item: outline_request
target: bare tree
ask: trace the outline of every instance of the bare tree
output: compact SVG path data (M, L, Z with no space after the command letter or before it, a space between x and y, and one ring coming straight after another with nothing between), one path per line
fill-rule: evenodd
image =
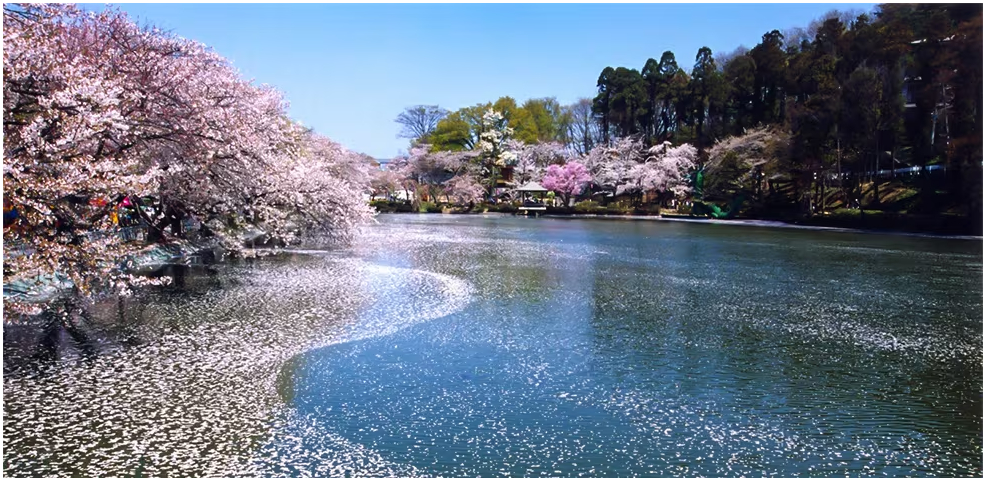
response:
M600 130L592 111L592 99L586 98L582 98L570 105L563 108L569 117L569 140L570 144L577 153L581 155L586 155L594 146L600 137Z
M396 117L395 121L403 126L399 137L414 139L420 139L425 137L434 131L439 121L447 116L448 111L436 105L415 105L417 106L408 107Z
M794 27L780 31L783 37L786 51L798 51L804 42L809 42L815 37L810 37L809 33L805 28L799 27Z
M715 55L716 64L718 71L723 72L727 64L736 58L746 55L750 50L742 44L730 52Z
M814 39L825 21L832 19L838 19L842 23L845 28L849 28L857 17L865 11L858 9L851 9L843 11L833 9L823 14L817 19L812 20L806 30L809 40Z

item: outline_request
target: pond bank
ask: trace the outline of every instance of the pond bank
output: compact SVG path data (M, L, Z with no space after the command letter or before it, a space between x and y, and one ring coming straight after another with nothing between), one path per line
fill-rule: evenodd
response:
M736 219L714 219L672 214L652 215L596 214L548 214L528 215L530 217L537 217L559 219L588 219L646 221L686 222L712 224L796 229L892 235L898 235L966 240L983 240L983 236L951 233L901 229L897 228L860 228L847 225L838 225L833 218L816 218L812 222L808 220L795 222L791 221L740 218ZM513 213L488 211L480 212L379 212L387 214L430 214L500 216L508 216L523 215Z
M803 224L774 220L742 219L727 219L729 220L680 216L605 215L580 214L566 215L559 215L549 214L541 217L554 218L580 218L647 221L686 222L710 224L748 226L757 227L784 228L825 231L913 236L971 240L983 240L983 236L949 234L882 229L856 228L814 224Z

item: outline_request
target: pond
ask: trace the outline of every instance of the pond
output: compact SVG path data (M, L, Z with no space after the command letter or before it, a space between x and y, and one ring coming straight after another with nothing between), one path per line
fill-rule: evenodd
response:
M983 368L983 246L976 240L680 222L526 218L507 216L383 215L350 250L310 250L230 264L186 276L181 286L145 291L128 300L96 303L72 332L40 318L4 327L4 476L607 476L980 476Z

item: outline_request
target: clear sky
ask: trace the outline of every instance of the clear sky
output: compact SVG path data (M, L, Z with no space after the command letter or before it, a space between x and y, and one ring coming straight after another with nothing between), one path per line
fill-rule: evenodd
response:
M521 103L528 98L554 96L563 105L595 94L596 79L604 66L641 68L650 56L658 60L664 50L673 50L680 66L689 71L699 47L706 45L716 54L730 52L741 45L751 48L770 30L804 26L830 9L871 11L872 4L354 4L122 4L120 8L138 20L205 43L230 60L248 78L277 87L289 100L291 117L353 150L388 159L408 147L408 140L397 138L399 127L393 120L407 105L434 104L452 110L509 95Z

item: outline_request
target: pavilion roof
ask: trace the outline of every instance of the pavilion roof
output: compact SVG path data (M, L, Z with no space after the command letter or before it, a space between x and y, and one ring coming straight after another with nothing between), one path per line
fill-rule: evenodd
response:
M522 192L545 192L549 191L540 184L536 182L530 182L516 189L517 191Z

